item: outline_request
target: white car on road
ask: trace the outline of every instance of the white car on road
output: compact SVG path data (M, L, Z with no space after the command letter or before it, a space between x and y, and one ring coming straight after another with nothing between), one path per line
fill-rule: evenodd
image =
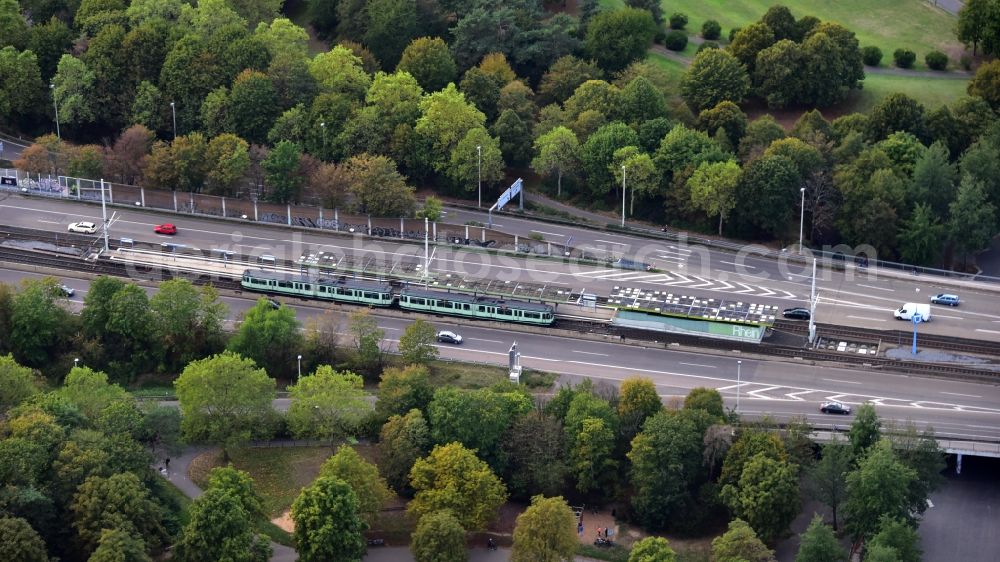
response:
M96 224L91 222L77 222L75 223L71 223L68 227L68 232L90 234L96 233L98 228Z

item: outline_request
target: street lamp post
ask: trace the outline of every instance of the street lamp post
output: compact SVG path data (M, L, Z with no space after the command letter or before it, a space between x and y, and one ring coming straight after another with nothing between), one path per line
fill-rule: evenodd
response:
M74 368L78 367L80 359L78 358L74 358Z
M170 106L172 111L173 135L173 139L176 140L177 133L176 120L176 113L175 102L170 102Z
M622 167L622 218L621 225L623 229L625 226L625 214L626 210L625 195L626 186L625 185L625 179L626 167L624 164Z
M799 245L799 252L802 253L803 251L803 238L804 216L804 207L805 187L800 188L801 197L800 220Z
M58 105L56 96L54 90L54 83L50 83L50 89L52 93L53 100L55 112L55 120L57 132L57 137L61 142L61 136L59 120L58 111Z
M300 354L298 355L297 356L297 371L298 375L297 378L297 382L301 377L301 365L302 355Z
M740 396L741 384L741 368L742 360L737 360L738 369L737 386L736 409L736 413L739 413Z
M481 180L481 145L477 145L477 158L478 180L478 207L481 208L482 206Z

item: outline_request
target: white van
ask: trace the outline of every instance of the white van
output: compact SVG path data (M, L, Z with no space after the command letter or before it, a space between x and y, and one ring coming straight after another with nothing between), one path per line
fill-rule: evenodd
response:
M894 312L894 317L899 320L912 320L914 314L920 313L919 314L923 322L927 322L931 320L931 309L929 304L919 303L904 303L899 309Z

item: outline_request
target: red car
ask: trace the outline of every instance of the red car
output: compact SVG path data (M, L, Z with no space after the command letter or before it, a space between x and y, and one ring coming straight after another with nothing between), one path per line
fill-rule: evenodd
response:
M173 235L177 233L177 229L175 225L169 223L154 226L154 232L158 234Z

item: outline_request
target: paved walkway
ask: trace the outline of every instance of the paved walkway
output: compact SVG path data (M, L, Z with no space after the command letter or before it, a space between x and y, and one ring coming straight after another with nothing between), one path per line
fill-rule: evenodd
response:
M192 462L196 457L211 449L207 447L196 447L188 447L180 456L170 458L170 467L167 473L167 479L186 495L193 499L200 497L203 492L188 476L189 469ZM297 560L297 555L294 549L289 547L272 542L273 554L270 562L293 562ZM164 464L162 457L157 460L156 468L159 470Z

